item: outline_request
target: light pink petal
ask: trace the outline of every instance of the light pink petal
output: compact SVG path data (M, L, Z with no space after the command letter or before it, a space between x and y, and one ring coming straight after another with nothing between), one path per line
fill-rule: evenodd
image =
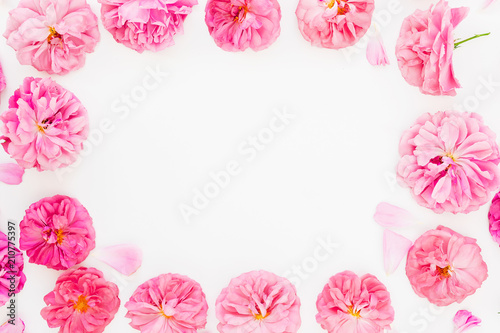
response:
M136 246L132 245L124 244L119 245L111 246L103 248L96 250L93 254L96 258L112 267L122 274L129 276L136 272L142 264L142 253L141 249Z
M0 333L23 333L25 329L25 325L23 321L19 318L17 318L13 321L14 325L12 324L13 323L8 321L1 325L0 326Z
M383 41L380 35L378 34L374 36L369 40L366 51L366 56L369 63L374 66L380 66L378 65L384 66L390 63L385 49Z
M387 274L392 274L398 267L402 260L407 254L413 243L408 239L401 235L387 229L384 231L383 242L384 264L385 270Z
M402 227L407 226L413 223L414 219L410 212L402 208L393 205L386 202L382 202L377 205L376 211L373 217L376 222L380 225L386 228Z
M469 329L477 326L481 323L481 319L475 316L470 312L466 310L459 310L456 314L453 320L454 326L454 333L459 333L464 332Z
M486 8L490 6L495 0L486 0L485 5L484 3L484 8Z
M6 184L13 185L17 185L21 183L22 182L22 178L24 174L24 168L15 163L7 163L3 164L0 164L0 181Z

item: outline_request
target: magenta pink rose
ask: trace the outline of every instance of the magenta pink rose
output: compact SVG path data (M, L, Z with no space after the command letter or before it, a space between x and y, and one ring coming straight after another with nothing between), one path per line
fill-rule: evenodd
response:
M226 51L243 51L250 47L253 51L259 51L265 49L275 42L280 34L281 9L277 0L208 0L205 11L206 12L205 21L212 37L217 45Z
M188 14L190 14L194 5L198 4L197 0L98 0L101 4L101 18L105 27L113 36L116 41L124 45L141 53L145 50L154 51L154 52L162 50L169 46L174 45L174 35L183 33L183 24Z
M12 243L9 245L9 239L6 234L0 231L0 307L8 303L10 298L9 294L12 289L15 294L19 293L23 288L27 278L23 272L24 266L24 261L22 252L18 249L12 246ZM10 237L11 242L15 242L15 235L11 234ZM10 281L11 277L14 277L14 281ZM11 282L15 282L13 286L11 286Z
M76 160L88 135L89 127L87 111L75 95L48 78L44 79L27 77L21 86L9 100L9 109L0 116L0 131L4 134L0 139L5 140L2 144L5 151L23 167L28 168L36 167L39 171L52 170L70 165Z
M316 318L317 322L326 330L330 333L381 333L390 328L390 324L394 321L394 311L391 305L390 294L382 283L374 275L366 274L361 277L350 271L346 271L332 276L319 295L316 303L318 311Z
M46 305L41 311L41 316L47 321L49 328L55 328L59 327L59 333L99 333L103 332L106 326L112 321L120 306L119 291L115 283L106 281L102 272L94 268L79 267L65 272L57 279L54 290L47 294L44 298Z
M249 333L263 333L267 332L280 333L296 333L301 325L300 312L300 301L296 293L295 287L286 279L265 271L251 271L231 280L229 286L223 289L216 302L216 315L220 322L217 328L219 332L224 333L242 332Z
M9 45L15 50L19 62L24 65L31 65L40 71L45 71L50 74L64 74L83 67L86 53L92 53L100 37L96 17L85 0L21 0L17 8L11 11L7 23L7 29L4 35Z
M164 274L147 281L138 287L130 299L125 305L128 311L126 317L131 319L131 326L143 333L195 333L200 329L205 327L207 320L207 314L208 306L203 292L200 285L196 282L188 277L176 274Z
M494 197L491 204L488 215L489 223L489 229L490 233L496 243L497 242L500 246L500 192L494 196Z
M95 246L95 233L89 213L76 199L60 195L45 198L33 204L27 209L24 217L20 224L20 248L26 252L31 262L58 270L64 270L84 261Z
M445 306L455 302L460 303L467 297L475 293L487 276L487 267L481 255L481 248L477 245L476 240L462 235L446 227L440 226L436 229L428 231L418 238L408 252L406 267L406 273L415 293L421 297L427 298L430 302L439 306Z
M371 25L371 21L374 9L374 0L300 0L296 12L300 31L305 39L315 46L333 49L338 49L347 47L353 45L363 37Z
M419 204L436 212L467 213L475 210L490 200L490 193L498 191L500 187L500 174L498 166L500 159L499 150L496 140L496 135L484 124L481 116L475 113L448 111L422 115L410 129L404 132L399 145L399 151L401 158L397 168L398 180L401 184L410 188L413 196Z
M452 61L453 51L455 47L455 40L453 34L453 30L468 14L469 9L465 7L455 8L450 8L447 1L442 1L425 11L417 10L403 21L396 47L396 53L399 67L404 78L410 85L420 87L421 93L432 95L456 95L455 88L461 87L454 75Z

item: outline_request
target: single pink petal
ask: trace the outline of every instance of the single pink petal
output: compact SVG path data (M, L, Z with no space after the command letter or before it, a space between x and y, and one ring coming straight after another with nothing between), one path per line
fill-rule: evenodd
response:
M24 172L24 168L15 163L7 163L3 164L0 164L0 181L6 184L13 185L17 185L21 183Z
M119 245L111 246L103 248L96 250L93 254L96 258L112 267L122 274L129 276L136 272L142 263L142 253L141 249L136 246L132 245L124 244Z
M490 6L495 0L486 0L484 4L483 8L486 8Z
M380 66L378 65L384 66L390 63L385 49L383 41L380 35L378 33L370 39L367 46L366 51L366 56L369 63L374 66Z
M382 202L377 205L376 211L373 217L376 222L380 225L386 228L403 227L412 224L414 219L410 212L404 209L390 204L386 202Z
M481 319L475 316L470 312L466 310L459 310L456 314L453 320L454 326L454 333L460 333L477 326L481 323Z
M11 321L10 319L0 326L0 333L23 333L25 329L25 325L23 321L19 318L14 319L16 320Z
M401 235L391 231L385 228L383 239L384 266L384 267L387 274L392 274L398 267L403 258L406 256L413 243L408 239Z

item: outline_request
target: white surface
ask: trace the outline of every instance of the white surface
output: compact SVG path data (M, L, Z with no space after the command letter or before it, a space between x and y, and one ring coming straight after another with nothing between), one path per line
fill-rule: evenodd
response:
M474 96L484 77L500 83L500 27L498 21L500 2L483 11L480 3L453 1L453 5L472 5L469 17L457 28L455 37L466 37L491 30L492 35L466 44L455 53L454 60L457 75L463 87L455 98L426 96L404 82L397 67L393 51L402 20L417 8L427 8L431 1L393 0L393 14L388 14L389 0L376 0L378 20L392 64L385 68L373 68L366 62L363 45L349 49L350 59L345 52L310 47L299 33L294 13L297 1L282 0L282 34L274 45L262 52L228 53L216 47L204 24L204 8L206 1L202 0L185 22L185 34L176 38L176 45L162 52L140 54L117 43L100 24L102 38L95 52L87 56L86 67L63 77L53 76L56 81L76 94L88 109L95 138L79 164L61 173L27 171L21 186L0 186L1 229L5 231L7 219L21 220L27 206L43 197L61 194L77 197L87 208L94 219L98 247L133 241L145 251L142 268L130 278L121 277L111 269L89 257L84 264L103 269L107 278L119 284L122 307L105 332L136 332L128 324L123 306L137 286L148 279L166 272L182 273L198 281L205 291L210 308L206 332L217 333L214 306L216 298L232 277L253 269L263 269L284 275L296 265L306 265L311 272L306 275L288 274L289 278L300 282L298 292L302 302L301 313L303 322L300 332L323 332L315 320L315 299L330 276L344 270L374 274L389 288L396 313L393 327L398 333L429 332L451 332L453 314L464 307L483 319L482 327L473 332L495 332L500 325L499 247L490 237L487 225L488 204L478 211L467 215L436 214L415 204L407 190L396 185L394 180L399 136L421 113L449 109L468 103L485 118L486 123L500 135L500 85L486 97L478 99ZM382 252L382 229L371 218L379 201L387 201L408 209L417 215L421 223L401 233L413 239L440 224L477 239L489 268L489 277L481 289L461 304L435 310L428 301L415 296L404 273L404 263L391 277L384 274ZM58 332L49 328L39 314L44 305L43 296L51 290L59 273L41 266L26 264L25 270L28 280L18 299L19 313L26 323L28 333ZM240 166L240 173L187 225L178 209L182 203L191 204L195 189L202 189L210 180L209 173L222 170L234 159ZM250 152L239 152L239 146L268 126L274 110L285 108L297 116L249 162ZM1 38L0 56L8 81L8 88L2 95L1 112L5 111L8 98L26 76L48 76L17 62L14 52ZM121 96L138 89L149 69L158 67L170 75L126 116L115 108L123 106ZM317 237L338 242L338 247L314 268L314 253L319 244ZM15 0L4 0L0 5L0 32L4 29L8 11L17 4ZM112 129L99 138L99 125L104 118L112 124ZM101 7L93 0L90 5L97 14Z

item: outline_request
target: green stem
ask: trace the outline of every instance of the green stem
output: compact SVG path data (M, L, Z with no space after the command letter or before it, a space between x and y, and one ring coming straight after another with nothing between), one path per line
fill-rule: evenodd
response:
M484 36L490 35L489 31L488 33L481 34L477 34L471 37L461 41L457 42L455 42L454 47L454 49L456 49L462 44L468 41Z

